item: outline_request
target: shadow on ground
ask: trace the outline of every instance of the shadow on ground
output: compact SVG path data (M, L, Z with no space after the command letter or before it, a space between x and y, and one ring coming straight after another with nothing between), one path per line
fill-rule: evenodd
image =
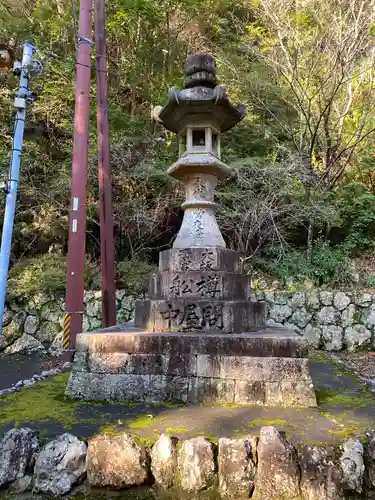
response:
M295 445L336 443L353 436L363 437L367 429L375 427L375 396L356 376L341 365L330 361L324 353L313 353L310 360L311 370L319 405L318 409L267 408L256 406L212 405L175 405L100 403L75 402L64 399L64 392L69 374L63 373L13 394L0 399L0 434L13 427L26 426L39 430L42 440L48 440L63 432L70 432L85 439L99 432L115 433L122 430L126 430L136 435L146 444L150 444L163 431L183 439L199 435L204 435L214 440L222 436L232 437L258 433L262 426L272 425L285 432Z

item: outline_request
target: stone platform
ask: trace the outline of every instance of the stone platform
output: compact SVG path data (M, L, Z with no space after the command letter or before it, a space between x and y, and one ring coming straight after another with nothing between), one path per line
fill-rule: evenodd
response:
M274 405L308 407L317 406L308 366L308 345L303 338L285 329L271 329L239 334L181 332L153 333L126 327L113 327L99 331L77 335L76 352L72 370L66 392L67 397L74 399L101 401L208 403Z
M241 273L241 253L221 247L193 247L189 248L174 248L159 253L159 271L150 277L148 299L136 301L134 327L116 327L78 335L73 367L66 393L69 398L82 400L155 403L177 402L182 403L203 403L252 404L269 406L310 407L316 406L316 400L308 365L308 345L305 339L286 329L266 329L264 304L251 302L251 281L249 276Z

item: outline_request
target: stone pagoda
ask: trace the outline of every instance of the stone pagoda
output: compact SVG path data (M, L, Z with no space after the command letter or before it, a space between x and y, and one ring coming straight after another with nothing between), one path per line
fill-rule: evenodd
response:
M158 115L163 126L179 136L179 160L168 169L168 174L182 182L185 188L184 215L181 227L171 249L160 252L158 272L150 278L148 299L136 301L134 327L123 325L78 335L72 371L66 392L67 397L101 401L132 401L159 402L176 401L195 403L207 402L297 406L317 406L308 366L308 348L306 340L289 330L265 328L265 305L251 301L250 277L241 273L241 254L227 249L215 217L214 191L218 180L234 175L233 169L220 160L220 136L244 118L244 107L231 105L224 87L217 84L214 58L204 53L188 57L185 68L184 89L170 89L167 103Z

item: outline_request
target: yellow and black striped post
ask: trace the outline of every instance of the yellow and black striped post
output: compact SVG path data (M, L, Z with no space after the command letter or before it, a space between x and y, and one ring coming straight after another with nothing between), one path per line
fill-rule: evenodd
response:
M71 315L70 313L66 313L64 317L64 325L63 344L63 349L68 349L70 345L71 327Z

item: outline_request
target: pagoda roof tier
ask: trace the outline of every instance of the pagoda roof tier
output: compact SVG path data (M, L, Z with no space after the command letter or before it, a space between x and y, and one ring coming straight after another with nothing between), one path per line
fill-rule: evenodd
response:
M213 174L219 179L235 176L235 170L221 161L221 160L211 153L203 152L205 153L189 153L184 155L167 170L168 175L181 180L188 174L200 173Z
M214 88L202 85L181 89L171 88L168 95L168 102L161 110L159 117L164 127L175 133L179 133L189 124L197 124L207 122L214 123L221 133L230 129L243 119L245 112L245 106L241 104L234 106L228 100L225 87L219 85Z

